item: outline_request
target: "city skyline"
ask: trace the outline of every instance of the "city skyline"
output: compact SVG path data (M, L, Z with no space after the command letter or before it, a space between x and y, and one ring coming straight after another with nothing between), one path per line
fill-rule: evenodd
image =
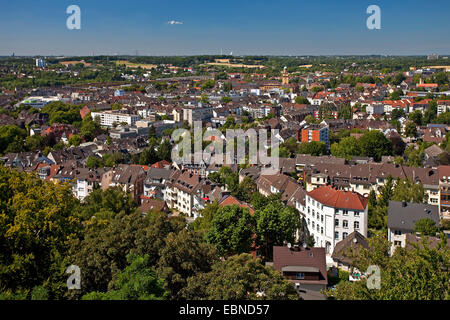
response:
M301 56L358 55L426 55L432 53L443 55L450 54L450 34L446 17L450 4L443 1L436 1L433 6L417 1L410 1L407 6L402 3L391 3L387 1L347 1L343 2L323 1L319 4L290 1L279 3L262 0L257 3L249 1L230 1L226 4L198 1L194 3L183 1L160 2L133 0L126 3L112 3L101 0L94 3L83 0L75 1L41 2L37 4L28 0L23 0L4 4L0 16L0 56L32 56L36 55L55 56L123 55L180 56L205 54L262 55ZM74 3L81 8L81 30L69 30L66 26L67 15L66 8ZM381 7L381 30L369 30L366 26L367 15L366 10L372 3Z

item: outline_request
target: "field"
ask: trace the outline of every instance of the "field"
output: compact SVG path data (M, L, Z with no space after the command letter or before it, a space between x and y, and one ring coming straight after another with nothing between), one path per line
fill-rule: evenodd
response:
M133 63L126 60L119 60L114 62L118 65L126 65L126 67L134 68L138 68L140 67L143 69L149 70L150 69L156 69L157 67L157 65L151 64L147 64Z

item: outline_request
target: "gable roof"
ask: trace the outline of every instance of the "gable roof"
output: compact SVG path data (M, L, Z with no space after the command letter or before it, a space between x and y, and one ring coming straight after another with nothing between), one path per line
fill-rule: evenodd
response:
M368 242L366 238L362 234L355 230L355 231L350 234L342 240L338 242L335 246L332 254L332 258L338 261L347 265L352 265L353 259L345 256L346 251L353 250L357 255L359 248L363 247L364 248L368 248Z
M280 271L287 266L294 267L317 268L320 275L320 280L316 281L306 280L300 280L300 282L323 284L327 284L326 257L325 252L325 248L317 248L319 247L309 248L300 247L294 248L289 248L286 246L273 246L273 268Z

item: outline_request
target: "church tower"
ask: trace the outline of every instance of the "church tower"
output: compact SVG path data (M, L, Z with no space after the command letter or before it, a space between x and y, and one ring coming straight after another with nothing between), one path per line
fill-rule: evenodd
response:
M287 69L286 65L283 70L281 80L282 78L282 84L284 85L288 85L289 83L289 74L287 70Z

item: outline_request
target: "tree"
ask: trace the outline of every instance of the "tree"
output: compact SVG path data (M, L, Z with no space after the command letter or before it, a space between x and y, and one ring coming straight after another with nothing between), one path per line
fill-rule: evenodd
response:
M264 256L264 259L268 261L272 261L273 253L273 246L283 245L284 241L291 243L295 243L296 232L301 226L301 217L299 212L294 208L290 206L286 206L280 201L270 201L266 207L258 210L254 213L254 217L256 224L256 242Z
M413 122L408 122L405 127L405 131L404 133L406 137L416 137L417 135L417 128L415 123Z
M415 111L409 114L408 118L415 123L415 124L419 126L422 125L422 121L423 117L422 111L418 110L415 110Z
M338 157L345 158L349 160L353 157L351 156L356 156L361 155L362 152L358 143L357 139L354 137L350 136L350 137L343 138L339 143L333 143L330 148L330 151L332 155Z
M159 160L165 160L169 162L171 162L171 158L172 146L169 140L165 139L164 139L158 147L157 153L156 154Z
M309 115L307 115L304 120L305 120L306 124L316 123L315 122L315 118L313 116Z
M19 152L23 151L23 140L26 136L26 131L22 129L15 125L4 125L0 127L0 154L11 152Z
M189 224L189 228L190 228L200 233L205 234L208 232L211 227L212 220L213 220L220 208L219 204L218 204L217 200L209 204L203 209L201 209L199 213L199 217Z
M297 152L301 154L309 154L314 156L318 156L323 155L327 153L327 147L325 142L319 141L312 141L308 143L305 142L300 144L299 144Z
M414 232L417 233L421 233L422 235L429 236L435 236L438 230L438 228L433 220L429 218L422 218L424 219L419 219L414 225Z
M260 300L264 299L273 300L277 300L300 299L293 284L286 280L281 273L268 266L264 266L259 259L255 259L249 254L243 254L230 257L226 260L214 264L211 271L207 273L201 273L188 279L187 285L182 291L183 298L191 300L195 299L220 300Z
M408 179L397 179L393 191L392 200L397 201L404 201L409 202L424 203L428 197L423 186L421 182L415 183Z
M111 285L113 289L106 292L92 292L87 294L82 297L83 300L160 300L168 298L168 293L164 287L164 281L157 276L155 271L151 267L148 255L140 256L133 254L128 254L126 258L129 265L122 271L118 275Z
M358 140L359 147L363 154L369 157L373 157L375 161L380 161L382 156L387 155L392 155L392 145L390 141L386 138L382 132L375 130L371 131L366 131Z
M400 118L405 116L405 113L403 108L394 108L391 113L391 120L396 120L400 119Z
M356 256L356 267L360 270L367 270L368 265L377 265L380 269L381 281L379 290L372 290L367 287L367 279L354 282L340 282L334 290L327 290L325 294L336 299L353 300L441 300L448 299L450 292L448 284L450 280L450 275L448 271L450 258L450 251L445 236L441 235L441 243L435 248L430 248L427 238L422 239L419 244L409 244L407 248L397 248L393 255L389 258L389 249L392 244L381 236L369 238L369 249L362 248Z
M298 104L310 104L310 103L307 98L304 98L304 97L300 95L295 98L295 103Z
M252 196L256 191L257 189L255 181L253 180L249 177L245 177L239 185L238 188L238 199L242 201L249 202L252 200Z
M170 233L166 239L166 244L160 253L161 255L157 265L157 274L164 279L166 287L169 291L173 299L177 299L181 298L181 291L187 284L187 279L200 273L209 272L213 264L218 261L215 248L209 244L203 242L201 235L194 231L189 231L184 229L177 233Z
M93 140L96 135L102 131L98 122L93 120L91 116L89 115L83 118L81 127L80 132L86 141L90 141Z
M221 101L225 104L226 104L232 101L232 98L231 98L227 96L222 96Z
M35 151L44 147L44 137L39 135L35 135L31 136L27 136L25 140L25 146L27 150L31 151Z
M70 292L71 297L81 296L92 291L105 292L112 288L113 281L128 264L126 256L130 253L141 255L148 255L150 265L155 265L160 258L161 250L165 247L168 234L180 232L186 225L185 219L180 217L168 218L166 213L158 212L150 212L144 216L137 209L129 214L122 212L108 220L95 218L86 226L82 237L70 241L70 250L67 260L69 264L75 264L81 268L82 286L80 292Z
M60 298L65 290L65 270L67 266L63 260L68 250L67 240L78 236L82 228L80 217L77 210L79 203L72 193L72 187L68 184L57 184L45 182L33 175L19 172L0 166L0 278L1 290L15 292L29 292L36 286L41 286L48 291L49 298L54 299Z
M80 136L75 134L73 135L69 138L69 145L75 146L79 146L80 145L82 141Z
M237 254L251 251L252 237L254 233L254 220L247 208L242 208L237 205L221 207L211 222L211 227L206 236L208 243L213 244L217 249L218 253L222 256Z
M149 141L151 139L155 139L157 138L156 134L156 130L154 126L152 124L149 129L148 136Z

